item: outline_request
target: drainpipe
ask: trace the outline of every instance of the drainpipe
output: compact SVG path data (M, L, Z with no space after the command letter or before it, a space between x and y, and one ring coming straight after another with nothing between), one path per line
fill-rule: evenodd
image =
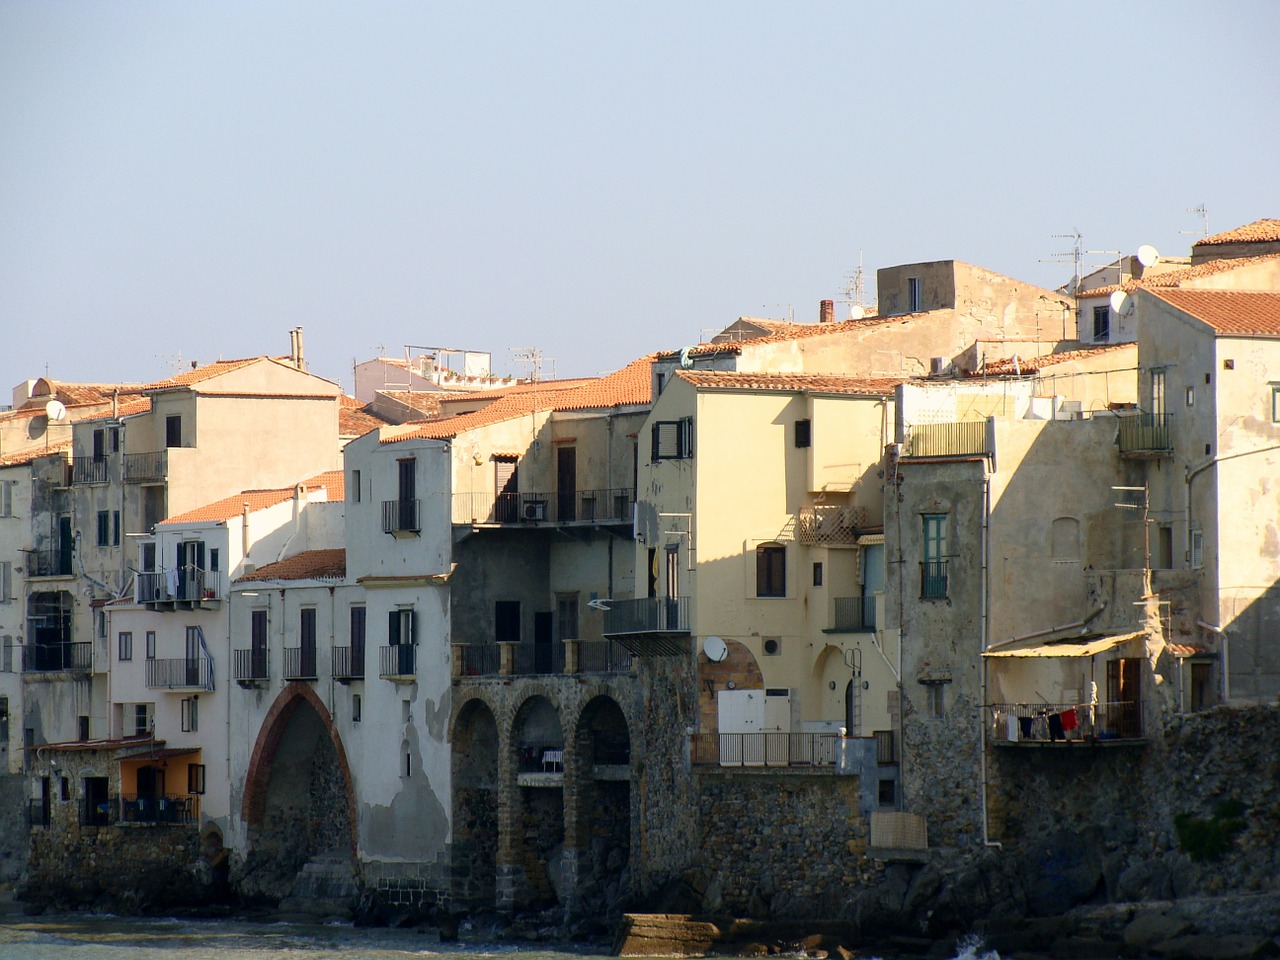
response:
M988 702L988 664L981 654L987 647L989 636L988 601L989 584L990 514L991 493L990 488L990 475L984 468L983 485L983 508L980 544L980 652L979 659L981 672L980 737L979 749L981 794L981 810L984 847L993 847L1002 851L1002 843L990 839L988 798L989 784L987 761L987 729L985 712Z
M1108 607L1107 601L1103 600L1100 605L1082 619L1072 623L1060 625L1021 635L990 645L987 649L992 650L999 649L1017 642L1060 632L1065 632L1085 627Z
M285 558L288 549L296 537L300 527L300 521L302 506L303 485L300 483L295 485L294 490L292 509L292 529L288 537L282 546L276 558L276 563Z

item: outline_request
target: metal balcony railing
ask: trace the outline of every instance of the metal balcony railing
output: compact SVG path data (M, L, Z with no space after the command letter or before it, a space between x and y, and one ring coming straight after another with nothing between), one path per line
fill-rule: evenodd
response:
M212 669L209 659L202 657L196 658L154 659L145 660L145 684L148 689L183 689L190 688L207 689Z
M317 651L314 646L308 647L301 646L283 648L283 677L287 680L312 680L317 679Z
M192 565L176 570L165 569L141 572L137 576L136 598L138 602L146 603L218 601L226 598L222 572L208 571Z
M382 502L382 529L384 533L392 534L403 533L416 533L420 531L420 500L390 500Z
M522 642L515 645L513 651L513 671L516 676L549 675L563 673L565 666L565 653L563 643L556 642L548 643Z
M877 595L872 595L854 597L837 597L834 602L834 621L831 629L835 632L848 632L871 631L876 629Z
M904 451L905 457L935 457L987 455L991 452L988 447L987 424L985 420L911 425Z
M605 612L603 634L607 636L616 635L669 632L674 633L688 633L690 629L690 617L691 603L688 597L669 598L664 597L616 600L609 601L609 607Z
M1119 423L1118 445L1121 453L1138 456L1146 455L1157 456L1171 453L1172 449L1169 430L1170 414L1138 414L1120 418Z
M349 646L333 646L331 650L334 678L341 680L363 679L365 675L365 648L363 641Z
M92 670L92 642L66 642L47 644L31 644L23 647L23 672L67 671L88 672Z
M264 649L238 649L233 652L233 678L238 681L256 681L269 679L269 652Z
M125 823L168 825L198 824L200 819L199 795L183 794L150 795L146 794L122 794L119 799L118 821Z
M71 550L48 549L33 551L30 555L30 575L36 577L61 576L71 576L73 554Z
M993 741L999 743L1034 742L1099 742L1117 740L1140 740L1144 738L1144 704L1136 701L1118 701L1094 704L1038 703L999 703L990 705L992 723L991 736Z
M453 495L452 518L454 523L484 525L543 523L570 524L611 524L631 522L635 495L633 487L563 492L517 492L496 494L481 492L458 493Z
M579 673L624 673L630 670L633 655L620 644L613 640L579 641Z
M109 461L105 458L85 457L73 457L72 462L71 480L73 484L92 484L107 483L109 478L108 465Z
M500 671L500 648L498 643L453 644L453 655L459 658L458 670L460 676L470 677L485 676L497 676Z
M167 451L162 450L152 452L124 454L123 471L125 481L139 482L164 479L167 473Z
M696 765L785 767L792 766L834 766L836 760L838 735L833 733L804 733L763 732L759 733L696 733L691 735L691 761Z
M921 561L921 599L947 599L949 586L948 579L948 560Z
M412 678L416 676L416 646L411 644L393 645L379 647L379 677L385 679Z

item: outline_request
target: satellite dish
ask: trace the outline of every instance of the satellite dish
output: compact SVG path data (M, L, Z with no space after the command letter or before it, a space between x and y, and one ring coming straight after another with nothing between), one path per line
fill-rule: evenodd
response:
M690 353L692 347L687 346L681 349L679 353L679 362L682 369L690 369L693 365L693 360Z
M45 413L48 420L53 421L61 421L67 418L67 411L65 405L61 402L55 399L50 399L45 406Z
M1134 304L1132 297L1123 290L1116 290L1110 296L1109 301L1112 312L1121 317L1127 317L1133 312Z
M703 646L703 650L709 661L719 663L726 659L728 653L728 649L724 640L718 636L708 636L704 641Z
M1137 255L1137 259L1142 266L1148 268L1155 266L1160 261L1160 256L1156 248L1149 244L1143 244L1138 248Z

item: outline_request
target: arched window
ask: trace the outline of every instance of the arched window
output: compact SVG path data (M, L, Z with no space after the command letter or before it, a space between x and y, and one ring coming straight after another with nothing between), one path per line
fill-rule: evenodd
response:
M1080 546L1079 521L1071 517L1059 517L1052 522L1051 533L1051 559L1056 562L1078 562L1080 558Z

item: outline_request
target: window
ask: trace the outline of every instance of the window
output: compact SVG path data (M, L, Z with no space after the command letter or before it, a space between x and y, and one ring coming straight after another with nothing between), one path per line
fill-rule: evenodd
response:
M912 313L920 312L923 308L923 285L922 278L916 277L907 277L908 299L908 305L907 312Z
M143 735L149 733L152 728L151 718L152 714L151 709L153 704L147 703L135 703L133 713L133 735Z
M557 622L560 639L577 639L579 635L579 597L578 593L557 595Z
M97 531L96 542L98 546L108 546L110 543L110 512L105 510L101 510L97 512Z
M121 521L120 511L112 511L112 545L117 547L120 543Z
M1166 381L1166 372L1163 368L1151 369L1151 412L1156 415L1163 415L1166 411L1165 393Z
M93 431L92 444L92 456L94 461L101 461L105 459L106 446L105 442L106 436L104 429L96 429Z
M14 671L14 644L12 635L4 635L0 640L0 672L10 673ZM0 738L1 742L5 738Z
M123 631L118 633L118 660L123 662L132 660L132 633Z
M896 781L892 779L880 779L878 782L878 798L880 806L886 806L893 807L896 803Z
M170 448L182 446L182 419L180 415L171 415L166 417L165 425L166 429L166 447Z
M219 572L220 568L220 548L209 548L209 561L208 572L213 573Z
M1109 337L1110 311L1109 306L1103 305L1093 307L1093 342L1100 342L1107 341Z
M652 425L651 461L668 459L687 459L693 457L693 418L688 417L675 421L660 421Z
M351 479L351 488L349 494L349 498L350 502L357 503L361 502L361 471L358 469L353 469Z
M16 485L16 481L0 481L0 517L13 517L13 491Z
M403 645L412 645L415 641L415 623L414 610L409 608L390 610L388 624L388 644L394 646Z
M199 719L198 712L198 697L192 697L190 698L184 698L181 702L181 728L183 732L197 732Z
M945 718L946 711L945 694L946 685L942 683L930 683L926 685L927 697L927 710L930 717L937 719Z
M495 642L518 642L520 638L520 601L503 601L495 601L494 607L495 625Z
M1189 408L1194 406L1194 386L1187 386L1185 392L1185 398L1186 406Z
M111 427L108 432L109 438L109 444L111 452L119 452L120 448L120 427Z
M1156 538L1151 565L1153 569L1173 569L1173 532L1172 525L1163 523L1156 526Z
M353 673L357 676L363 676L363 670L365 662L366 632L366 608L362 606L351 606L350 611L350 629L351 665Z
M362 698L360 694L353 694L352 699L352 722L361 722L362 714Z
M946 599L948 595L947 562L947 514L927 514L922 516L923 530L923 551L921 599Z
M204 794L206 791L206 769L204 764L189 764L187 768L187 792L190 794Z
M82 741L86 741L90 739L90 718L86 715L79 715L77 719L77 725L78 739Z
M1203 530L1195 529L1190 532L1189 557L1189 564L1192 569L1201 569L1203 566Z
M145 638L145 654L147 660L156 659L156 631L146 631Z
M7 748L9 737L9 711L8 698L0 695L0 747Z
M820 587L823 585L823 575L824 577L823 564L820 562L813 562L813 586Z
M786 554L785 547L776 543L759 545L756 551L756 597L786 597Z
M70 801L72 797L70 778L66 776L60 776L60 797L61 801L66 802Z
M811 446L812 436L812 421L809 419L800 419L795 422L794 429L794 444L796 448L807 448Z
M1280 423L1280 384L1273 384L1271 388L1271 419L1273 423Z
M0 561L0 603L8 603L13 600L12 583L12 565L11 561Z
M108 635L106 610L101 609L94 610L95 636L98 639L106 639ZM69 634L66 639L70 640Z

